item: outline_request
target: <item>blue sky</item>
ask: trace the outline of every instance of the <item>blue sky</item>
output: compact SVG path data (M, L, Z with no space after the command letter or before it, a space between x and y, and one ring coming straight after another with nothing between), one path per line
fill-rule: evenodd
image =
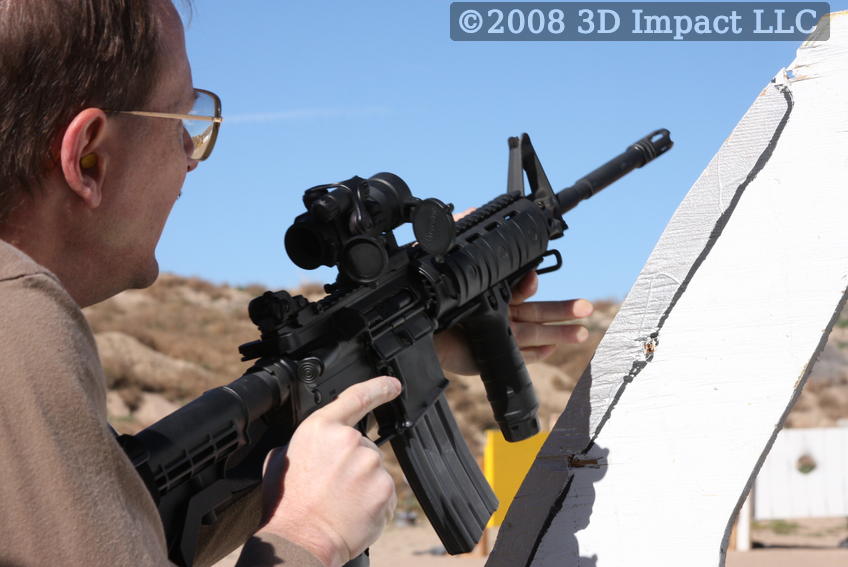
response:
M314 185L387 170L402 176L417 197L436 197L462 210L485 202L505 190L507 137L528 131L554 188L565 187L655 128L669 128L676 146L656 162L636 171L566 215L570 230L555 244L564 255L565 268L543 277L539 298L624 298L680 200L760 91L780 68L790 64L799 42L617 42L462 43L449 40L449 2L433 0L387 1L196 1L186 32L195 85L215 91L222 96L225 119L214 155L190 175L157 250L162 270L237 285L257 282L270 288L294 286L305 281L330 281L335 275L328 269L307 272L294 266L285 255L282 237L296 215L302 213L301 192Z

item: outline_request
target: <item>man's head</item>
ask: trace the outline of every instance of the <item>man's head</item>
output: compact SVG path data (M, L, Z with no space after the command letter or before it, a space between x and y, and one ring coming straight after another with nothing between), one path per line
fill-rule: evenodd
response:
M127 288L149 286L159 272L153 252L170 209L179 194L185 175L198 163L190 158L192 143L179 120L146 117L106 111L141 110L170 113L187 113L194 97L180 18L168 0L0 0L0 231L1 235L56 273L74 298L84 306Z

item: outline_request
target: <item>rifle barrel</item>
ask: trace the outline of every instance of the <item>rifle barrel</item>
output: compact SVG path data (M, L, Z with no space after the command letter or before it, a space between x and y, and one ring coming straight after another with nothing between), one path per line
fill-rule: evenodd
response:
M659 129L629 146L623 153L604 164L579 180L573 185L564 189L557 194L558 205L558 214L563 214L573 208L582 201L587 199L633 170L643 166L670 149L673 144L668 129Z

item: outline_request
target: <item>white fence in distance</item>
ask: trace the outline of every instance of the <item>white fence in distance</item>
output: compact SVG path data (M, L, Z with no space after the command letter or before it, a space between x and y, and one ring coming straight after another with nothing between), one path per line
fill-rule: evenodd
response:
M756 480L754 496L754 518L758 520L813 517L848 517L848 427L833 428L785 429L780 432Z

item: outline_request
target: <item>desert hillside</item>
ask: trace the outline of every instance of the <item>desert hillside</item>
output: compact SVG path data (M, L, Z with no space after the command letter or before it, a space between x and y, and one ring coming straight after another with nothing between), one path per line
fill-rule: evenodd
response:
M248 365L239 361L238 345L258 338L258 332L246 315L248 301L266 290L258 286L239 288L212 284L198 279L164 274L152 288L126 292L85 310L96 338L109 386L108 409L113 425L122 432L135 432L157 420L207 389L224 384L240 376ZM836 425L839 420L848 418L848 313L842 313L809 380L788 419L788 427L819 427ZM541 403L540 416L543 424L549 424L564 408L572 389L617 310L617 304L598 300L595 312L589 320L590 338L584 345L562 345L547 362L532 364L530 370ZM475 453L481 454L485 429L496 426L479 377L448 376L451 380L448 397L464 435ZM293 291L314 300L324 294L316 284ZM394 473L401 478L394 464Z

